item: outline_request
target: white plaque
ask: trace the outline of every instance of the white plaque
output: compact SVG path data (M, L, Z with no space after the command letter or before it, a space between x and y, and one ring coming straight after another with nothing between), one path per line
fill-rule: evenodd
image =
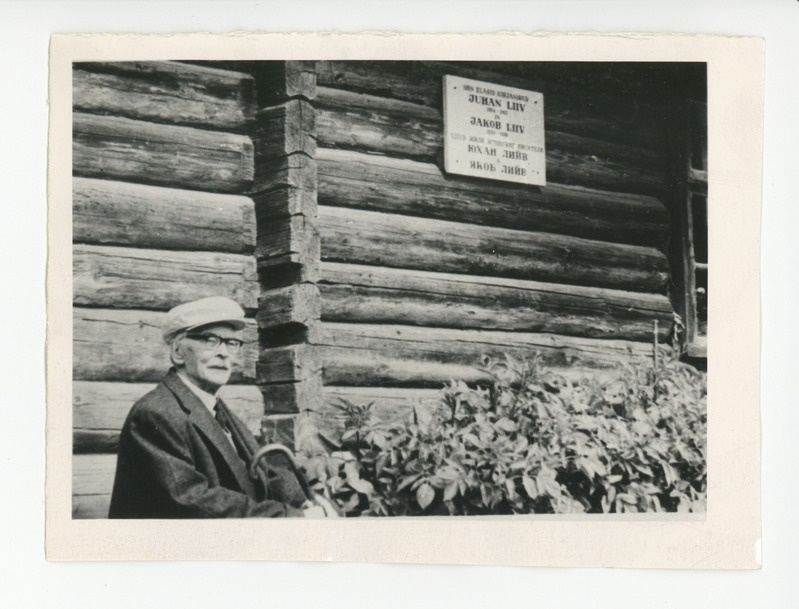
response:
M536 185L546 185L543 97L541 93L453 76L445 74L443 100L445 137L444 156L446 173L457 174Z

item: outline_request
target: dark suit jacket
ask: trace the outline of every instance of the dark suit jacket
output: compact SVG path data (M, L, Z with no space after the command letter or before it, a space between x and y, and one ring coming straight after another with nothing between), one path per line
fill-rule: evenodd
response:
M121 431L117 466L109 513L109 518L185 518L302 516L301 497L294 496L286 500L294 503L266 499L263 485L249 476L245 464L210 411L176 374L172 369L157 387L134 404ZM235 418L234 424L245 430L244 423ZM255 439L246 431L254 446Z

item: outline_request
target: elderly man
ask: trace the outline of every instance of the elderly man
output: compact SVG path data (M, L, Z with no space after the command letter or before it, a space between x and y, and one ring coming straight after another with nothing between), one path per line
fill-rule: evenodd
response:
M250 476L247 460L257 448L255 440L244 424L217 396L218 390L230 380L234 359L241 351L243 344L241 331L245 327L244 312L234 301L221 297L210 297L177 306L168 312L162 327L163 340L169 345L173 367L155 389L140 399L132 408L122 429L116 473L109 514L110 518L161 518L266 517L298 516L312 517L335 516L333 508L321 498L309 503L292 472L286 468L261 469L255 478Z

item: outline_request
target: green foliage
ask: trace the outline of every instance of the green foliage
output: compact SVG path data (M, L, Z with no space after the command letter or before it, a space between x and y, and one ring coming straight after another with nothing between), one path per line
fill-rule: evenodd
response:
M489 368L496 380L491 388L471 388L461 382L451 382L443 391L439 407L432 413L417 408L404 422L390 425L380 423L374 416L374 403L362 406L343 401L338 405L346 422L339 449L329 454L300 455L300 462L316 491L335 501L347 515L493 514L603 512L704 511L706 487L706 376L671 357L669 349L661 349L656 366L620 368L611 380L582 379L574 383L544 367L539 358L522 362L510 358Z

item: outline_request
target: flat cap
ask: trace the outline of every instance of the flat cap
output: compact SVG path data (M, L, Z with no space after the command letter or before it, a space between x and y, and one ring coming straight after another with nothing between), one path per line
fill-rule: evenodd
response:
M164 342L169 343L179 332L211 324L222 323L227 323L240 330L246 326L243 309L234 301L225 297L213 296L185 303L172 308L167 314L162 325L162 334Z

